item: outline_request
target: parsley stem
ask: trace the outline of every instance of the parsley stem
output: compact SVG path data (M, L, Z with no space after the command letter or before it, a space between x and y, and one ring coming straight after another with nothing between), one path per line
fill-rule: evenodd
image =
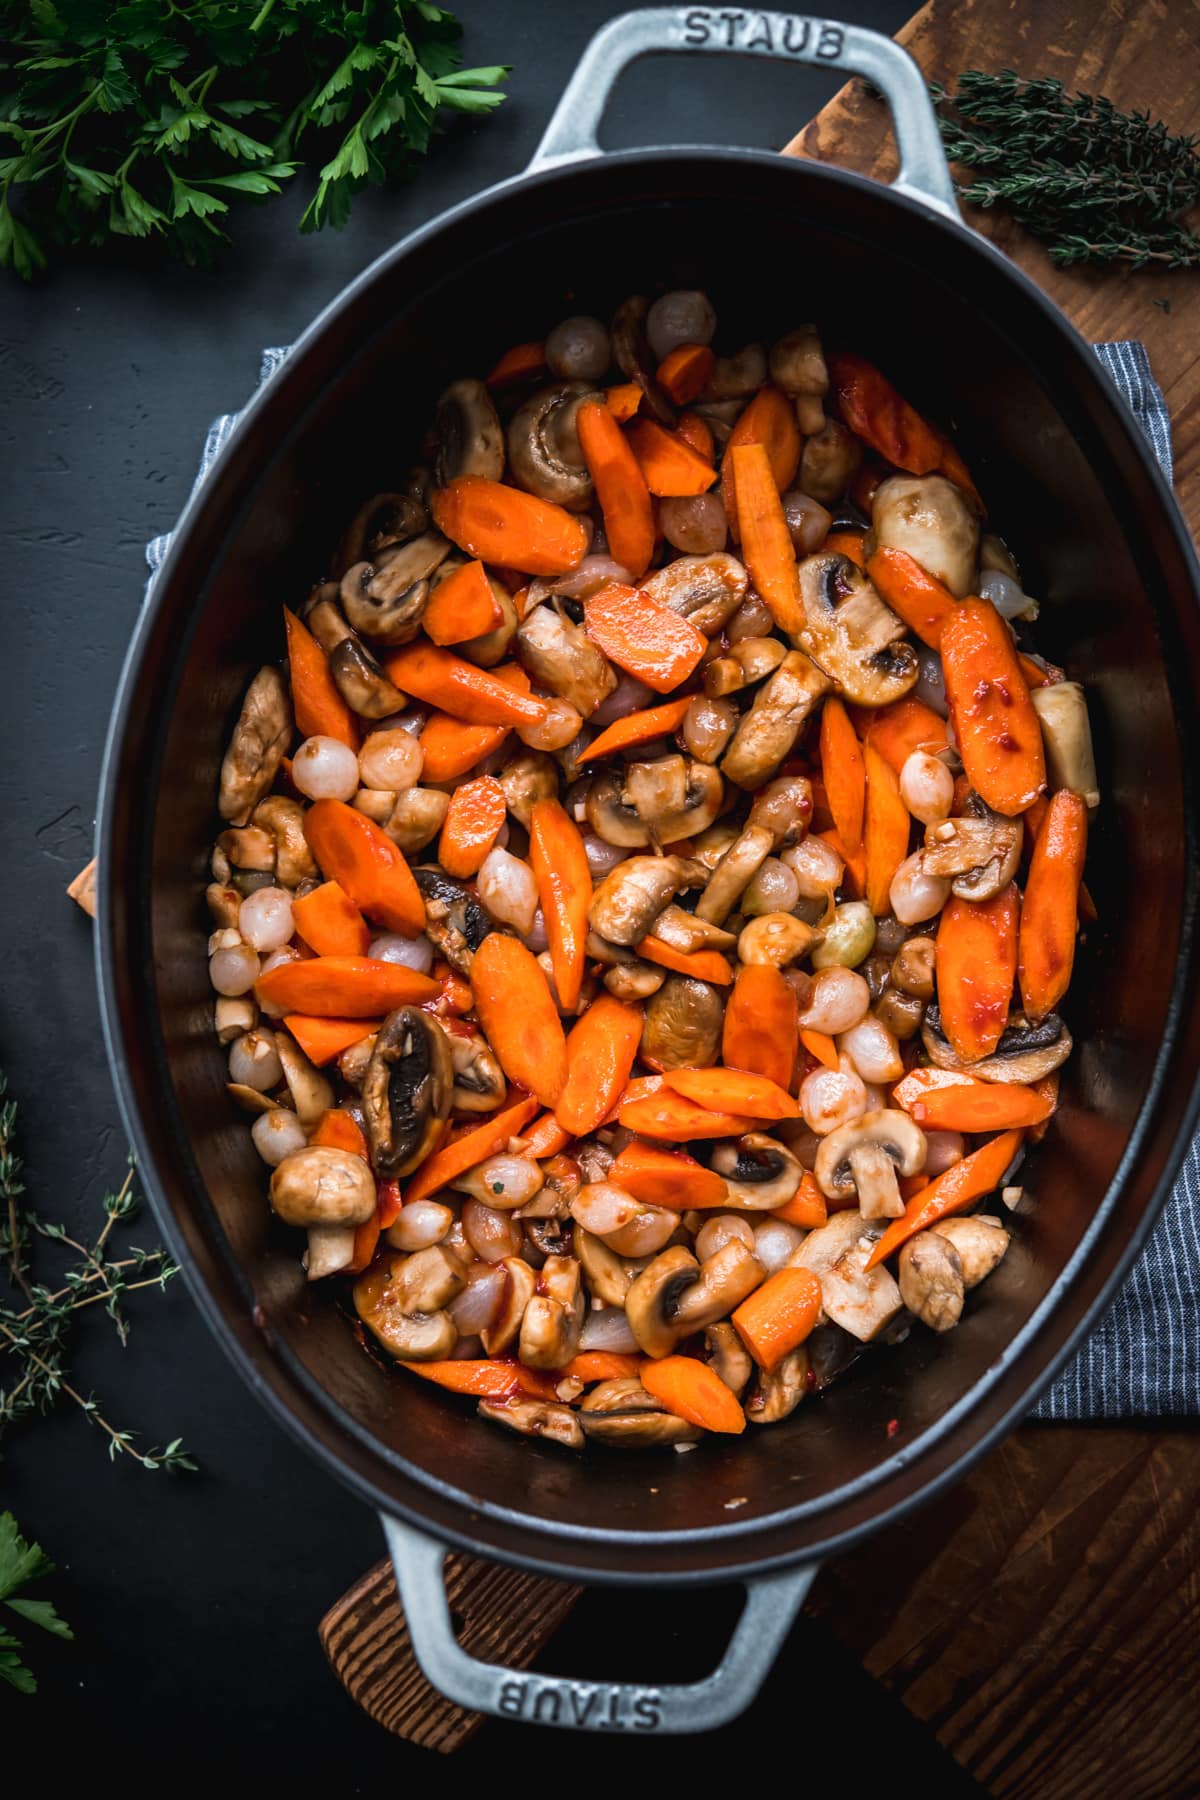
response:
M264 0L264 4L249 27L251 32L258 32L269 18L275 4L275 0Z

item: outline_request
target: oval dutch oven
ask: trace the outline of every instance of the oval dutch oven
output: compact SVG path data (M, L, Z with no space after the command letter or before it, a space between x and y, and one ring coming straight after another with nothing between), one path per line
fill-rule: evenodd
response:
M530 168L417 232L375 263L319 317L254 401L187 509L143 613L116 704L102 785L101 988L113 1071L159 1222L212 1328L272 1415L382 1515L415 1648L429 1678L464 1707L586 1728L697 1732L733 1718L756 1692L821 1560L896 1518L957 1477L1022 1415L1106 1303L1146 1237L1189 1140L1200 1039L1194 958L1197 568L1172 496L1134 422L1087 346L1031 283L962 223L919 69L890 39L829 21L773 14L662 7L613 20L590 44ZM390 1375L363 1352L333 1297L306 1288L293 1243L267 1216L260 1163L228 1103L206 976L203 893L219 760L251 672L279 654L278 603L322 573L324 552L364 494L390 484L444 384L578 309L604 315L633 287L704 286L715 299L724 344L780 333L804 318L885 366L904 391L953 431L1043 607L1038 645L1087 685L1104 789L1087 872L1101 918L1088 932L1068 1010L1077 1043L1053 1129L1025 1164L1032 1206L986 1295L948 1339L915 1332L903 1349L872 1357L784 1427L711 1443L689 1456L580 1457L498 1433L431 1388ZM672 1689L517 1674L473 1661L455 1642L441 1579L448 1545L584 1583L746 1583L748 1600L721 1667L703 1683ZM665 49L767 55L859 73L891 102L901 170L890 189L828 167L752 151L686 147L600 155L594 131L615 78L634 57Z

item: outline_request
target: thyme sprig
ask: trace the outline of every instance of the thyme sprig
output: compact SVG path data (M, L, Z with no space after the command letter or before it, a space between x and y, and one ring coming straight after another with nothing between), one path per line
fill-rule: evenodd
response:
M1200 238L1186 217L1200 202L1200 138L1176 134L1145 112L1122 112L1103 96L1071 95L1055 78L1024 79L1010 69L993 74L971 69L960 76L954 94L935 84L933 92L948 158L973 173L958 189L964 201L984 208L1001 207L1046 244L1052 260L1062 267L1084 262L1179 268L1200 267Z
M92 1394L85 1393L69 1379L72 1329L79 1314L100 1306L111 1322L123 1347L129 1340L128 1296L149 1288L163 1290L179 1269L164 1250L129 1246L116 1255L113 1233L133 1220L138 1208L132 1157L120 1187L102 1197L103 1222L93 1242L84 1242L71 1235L63 1225L45 1220L24 1205L22 1162L14 1147L18 1107L8 1095L6 1078L0 1073L0 1263L11 1300L0 1300L0 1441L11 1427L32 1414L48 1412L65 1397L105 1436L111 1460L126 1454L146 1469L193 1470L196 1466L177 1437L162 1449L138 1447L130 1430L113 1425ZM52 1285L34 1279L31 1248L39 1238L72 1254Z

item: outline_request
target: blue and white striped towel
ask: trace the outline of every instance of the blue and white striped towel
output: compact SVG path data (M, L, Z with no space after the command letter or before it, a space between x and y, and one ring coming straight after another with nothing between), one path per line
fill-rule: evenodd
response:
M1071 1366L1052 1384L1032 1416L1059 1421L1143 1416L1176 1416L1200 1413L1200 1140L1193 1146L1156 1231L1116 1301ZM1168 478L1173 472L1169 413L1142 343L1124 341L1096 345L1096 354L1140 424ZM208 430L195 485L199 485L237 422L237 414L219 417ZM289 351L284 347L263 350L259 384L278 370ZM152 539L146 553L152 579L170 547L170 534Z

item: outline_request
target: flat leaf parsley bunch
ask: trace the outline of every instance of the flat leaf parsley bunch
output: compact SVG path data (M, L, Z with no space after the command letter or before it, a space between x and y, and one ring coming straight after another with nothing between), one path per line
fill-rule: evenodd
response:
M224 235L219 223L235 198L273 196L301 167L317 166L320 185L300 224L304 231L345 224L355 192L398 176L426 151L441 109L481 114L501 103L505 66L461 70L456 17L423 0L124 0L0 0L0 263L29 278L63 245L99 245L110 237L161 238L189 261L201 260Z

